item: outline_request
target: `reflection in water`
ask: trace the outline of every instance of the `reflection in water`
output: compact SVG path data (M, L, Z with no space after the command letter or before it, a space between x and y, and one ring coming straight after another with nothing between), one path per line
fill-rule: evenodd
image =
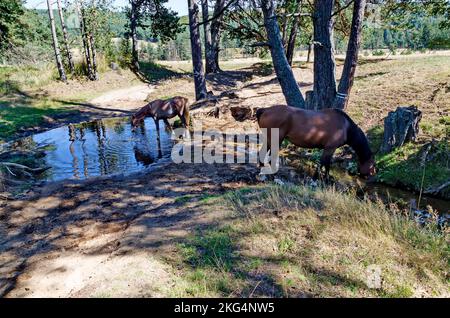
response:
M65 179L83 179L88 177L111 174L121 172L133 172L156 162L161 158L170 156L172 144L169 133L163 129L159 130L161 135L160 145L158 145L157 135L153 120L146 120L139 129L132 131L128 118L114 118L79 124L72 124L22 139L14 143L13 148L32 150L45 145L44 165L51 167L41 179L54 181Z

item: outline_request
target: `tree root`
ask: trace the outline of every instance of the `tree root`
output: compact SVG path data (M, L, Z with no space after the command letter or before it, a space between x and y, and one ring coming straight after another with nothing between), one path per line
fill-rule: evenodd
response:
M27 166L15 163L9 162L0 162L0 166L4 166L11 174L10 168L12 168L21 169L24 174L26 174L30 175L30 173L37 174L38 174L42 173L50 168L51 167L35 168L31 168Z
M430 188L423 192L426 194L437 194L444 189L449 186L450 186L450 181L448 181L443 184L434 188Z

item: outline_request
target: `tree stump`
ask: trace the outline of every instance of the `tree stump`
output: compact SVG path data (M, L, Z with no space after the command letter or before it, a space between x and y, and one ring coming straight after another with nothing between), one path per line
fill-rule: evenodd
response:
M408 107L398 107L394 112L389 112L388 116L384 120L384 133L383 142L381 148L381 152L386 153L410 141L415 141L418 135L419 129L419 123L422 117L422 112L415 106L410 106Z
M252 118L252 109L248 107L234 106L235 107L230 107L231 114L234 119L241 122Z

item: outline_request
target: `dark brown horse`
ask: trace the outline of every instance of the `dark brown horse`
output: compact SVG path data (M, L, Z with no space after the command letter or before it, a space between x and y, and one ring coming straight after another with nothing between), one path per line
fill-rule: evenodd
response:
M325 166L325 175L328 177L332 157L336 149L346 144L350 146L356 153L358 157L359 169L360 175L366 177L375 175L375 162L366 137L362 131L345 112L335 109L326 109L319 111L306 110L282 105L278 105L267 108L261 108L257 110L256 115L260 128L267 128L267 149L270 150L270 128L279 128L279 145L286 138L291 142L297 146L305 148L316 148L323 149L319 169Z
M131 123L133 128L137 126L143 122L146 117L151 117L154 119L156 128L159 133L159 120L163 120L167 126L167 127L171 128L171 124L167 120L178 115L183 125L186 129L189 126L190 118L189 114L188 99L180 96L177 96L172 98L164 100L157 99L149 103L143 107L131 117Z

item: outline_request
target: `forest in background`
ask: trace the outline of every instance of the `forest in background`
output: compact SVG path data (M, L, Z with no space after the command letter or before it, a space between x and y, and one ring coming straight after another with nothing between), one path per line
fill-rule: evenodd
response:
M394 14L390 16L383 13L383 3L369 5L364 23L361 49L371 50L373 55L382 54L379 49L387 49L393 54L407 54L415 50L450 49L450 34L441 24L447 20L444 13L430 14L423 11L404 11L402 15ZM2 8L0 17L1 39L0 63L4 65L21 65L51 62L53 60L52 41L48 11L44 9L26 9L20 0L0 0L0 7ZM124 66L131 61L130 41L122 41L130 36L128 10L121 11L112 7L111 0L96 1L95 13L96 17L95 26L96 50L109 62L119 62ZM170 37L166 37L159 31L152 28L152 18L146 16L137 30L137 38L144 42L140 46L139 54L144 61L165 60L189 60L191 56L188 17L183 15L178 21L179 29ZM225 16L226 22L220 42L222 58L245 57L255 56L266 57L268 53L267 48L254 46L249 41L249 36L238 31L238 27L231 13ZM70 47L79 52L82 47L79 19L74 2L64 1L64 12ZM347 10L336 21L335 46L337 52L342 54L345 50L352 10ZM306 21L296 40L296 50L307 50L312 32L312 24ZM55 26L58 38L62 39L63 35L58 10L54 9Z

